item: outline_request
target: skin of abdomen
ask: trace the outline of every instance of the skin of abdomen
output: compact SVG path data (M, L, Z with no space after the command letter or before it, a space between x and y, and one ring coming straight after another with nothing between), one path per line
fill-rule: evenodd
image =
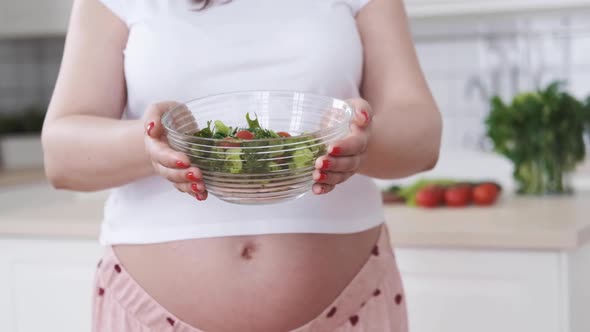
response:
M156 244L115 246L113 250L129 274L163 307L188 324L205 331L288 331L303 325L317 316L333 301L355 276L366 261L379 235L380 226L362 232L351 234L285 234L225 237L187 240Z

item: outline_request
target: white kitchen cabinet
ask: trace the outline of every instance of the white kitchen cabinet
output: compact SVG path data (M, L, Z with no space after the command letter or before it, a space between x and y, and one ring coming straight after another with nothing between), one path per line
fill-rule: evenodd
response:
M91 296L93 291L93 281L96 264L103 251L96 241L89 240L47 239L0 239L0 324L2 332L37 332L41 331L84 332L90 331L91 311Z
M402 275L406 292L411 332L498 332L522 332L526 331L545 332L590 332L590 317L588 311L590 307L590 244L582 249L569 251L548 251L505 250L415 249L403 248L396 251L398 262Z
M590 245L581 250L567 251L531 251L455 249L420 249L400 248L396 250L397 261L402 273L408 307L411 332L522 332L526 331L545 332L590 332L590 317L587 311L590 305ZM0 324L5 332L34 332L41 331L84 332L90 330L91 300L96 264L103 251L94 240L32 239L0 239Z
M17 1L0 1L0 37L18 37L45 36L64 35L67 29L68 22L73 0L19 0Z
M585 7L590 9L590 0L405 0L406 6L408 13L411 17L422 17L451 16L469 14L485 14L513 12L564 9Z

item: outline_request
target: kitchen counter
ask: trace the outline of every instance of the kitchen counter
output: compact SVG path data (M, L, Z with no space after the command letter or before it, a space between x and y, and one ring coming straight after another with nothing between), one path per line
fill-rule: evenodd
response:
M397 247L458 247L520 249L571 249L579 247L590 241L590 191L584 191L568 197L528 197L504 195L493 207L486 207L420 209L397 205L387 206L385 210L386 217L393 241Z
M444 208L434 209L423 209L411 208L401 205L389 205L385 207L386 220L389 227L393 243L397 247L428 247L510 249L571 249L576 248L590 241L590 191L582 191L572 196L535 198L503 195L494 207L472 207L461 209ZM16 181L3 180L0 173L0 236L69 237L94 239L98 237L100 223L102 216L105 193L91 194L79 194L70 192L53 190L46 182L38 181L39 174L33 172L28 176L22 175L21 180L25 179L26 185L13 186Z
M43 205L37 205L31 208L25 207L17 208L6 211L0 212L0 237L12 236L29 237L58 237L92 239L98 239L99 232L103 209L104 201L97 199L87 199L89 200L71 198L71 200L57 201Z
M98 193L78 193L54 190L47 182L43 170L28 170L22 171L0 172L0 237L14 236L31 237L59 237L97 239L102 218L103 207L106 195L104 192Z
M446 331L466 332L521 331L550 332L590 332L590 317L585 314L590 304L590 237L590 190L580 190L576 196L536 198L503 195L495 207L472 207L461 209L442 208L431 210L412 208L401 205L386 205L385 213L396 252L396 261L404 283L404 296L407 300L410 324L415 332ZM2 326L29 326L28 331L48 330L49 325L61 331L80 331L90 324L91 307L86 294L91 294L96 265L104 251L97 241L106 193L77 193L53 190L47 183L21 174L22 183L12 180L0 186L0 297L0 311L24 314L7 316L8 322ZM60 320L43 319L41 325L31 325L30 315L41 317L75 317L66 328ZM52 299L57 297L67 299L62 305L49 307L38 299Z
M7 171L0 171L0 188L10 186L20 185L42 181L44 181L46 178L44 171L36 169L32 169L30 170L24 170L5 172Z

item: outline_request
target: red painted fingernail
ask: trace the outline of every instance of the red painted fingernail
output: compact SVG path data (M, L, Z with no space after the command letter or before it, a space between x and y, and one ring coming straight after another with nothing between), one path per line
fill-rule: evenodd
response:
M361 110L361 114L365 117L365 123L369 123L369 121L370 121L368 112L363 110L362 112Z
M186 174L186 178L190 181L194 181L194 182L198 181L198 180L194 174L193 172L189 172Z
M197 193L199 191L196 183L192 183L191 186L191 190L192 188L193 192Z
M330 166L330 161L328 160L323 160L322 163L321 170L325 170L329 168Z
M319 182L326 180L328 176L326 173L320 172L320 175L318 181Z
M102 288L98 288L98 294L99 296L103 296L105 292L104 288L100 287Z
M329 154L336 156L340 155L342 153L342 149L339 147L333 147L331 153Z
M198 201L202 201L205 199L203 198L199 195L198 194L194 196L196 197Z
M155 124L153 121L148 124L147 129L146 131L148 136L151 136L151 130L154 128Z
M187 168L190 166L186 164L185 163L180 161L176 161L176 166L179 168Z

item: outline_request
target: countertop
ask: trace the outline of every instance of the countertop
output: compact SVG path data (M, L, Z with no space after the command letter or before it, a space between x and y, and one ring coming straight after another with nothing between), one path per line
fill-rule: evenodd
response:
M30 170L24 170L5 172L0 172L0 188L11 186L21 185L25 185L31 183L40 182L46 180L45 174L42 170L32 169Z
M493 207L484 207L421 209L397 205L386 206L385 211L387 223L390 229L393 243L399 247L438 247L459 248L463 247L480 248L519 249L573 249L590 242L590 191L583 191L567 197L527 197L504 194Z
M548 197L540 198L513 196L504 194L494 207L471 207L462 209L444 208L426 210L397 205L385 206L386 221L395 247L424 247L502 249L565 250L576 248L590 242L590 191L579 191L575 195L564 197ZM39 179L40 175L33 172L29 177L23 175L21 179L28 179L20 184L5 179L8 175L0 173L0 237L60 237L97 239L106 193L82 194L54 190L44 181Z

